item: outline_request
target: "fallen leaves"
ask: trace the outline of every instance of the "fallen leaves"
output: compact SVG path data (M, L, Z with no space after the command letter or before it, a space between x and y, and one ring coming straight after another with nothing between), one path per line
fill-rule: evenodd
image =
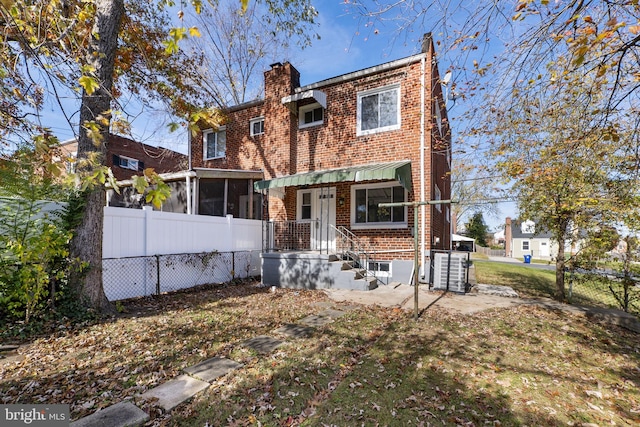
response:
M122 400L129 399L177 375L182 369L213 355L241 360L246 367L230 376L215 381L211 389L174 411L170 417L156 412L152 405L144 408L154 414L149 425L180 425L181 419L196 425L383 425L571 425L640 424L640 393L638 389L640 354L637 336L532 307L488 311L467 317L440 310L429 310L417 323L401 312L363 307L355 314L345 316L306 339L293 340L269 355L259 357L236 344L259 334L268 334L280 326L321 310L314 303L325 300L324 293L278 290L276 295L254 286L207 288L196 294L184 293L128 303L126 316L78 329L68 328L20 349L23 360L0 365L0 403L28 402L69 403L74 419Z

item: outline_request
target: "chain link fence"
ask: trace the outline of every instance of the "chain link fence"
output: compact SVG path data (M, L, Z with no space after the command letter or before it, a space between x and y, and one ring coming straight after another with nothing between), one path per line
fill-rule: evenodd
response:
M214 252L161 255L152 256L103 259L103 282L106 295L110 301L153 295L184 289L206 284L225 283L237 278L260 276L260 251Z
M640 316L640 278L631 276L626 277L619 272L612 270L589 270L576 268L567 271L566 280L569 301L573 304L610 307L621 309L633 314Z

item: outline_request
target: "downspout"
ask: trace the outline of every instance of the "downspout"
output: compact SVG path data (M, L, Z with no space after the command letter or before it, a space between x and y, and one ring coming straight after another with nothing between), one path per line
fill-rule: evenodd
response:
M194 201L191 195L191 178L192 177L188 176L186 186L187 184L187 214L193 214L193 207ZM191 172L192 170L192 132L187 125L188 139L188 171Z
M424 153L425 149L425 93L426 54L424 53L421 62L421 79L420 83L421 91L420 100L421 104L420 125L420 201L426 201L425 188L425 157ZM420 205L420 246L421 262L423 273L423 278L426 271L425 265L426 257L426 205Z
M192 146L191 148L192 140L192 134L190 129L187 129L188 135L188 170L191 171L192 169Z
M191 186L191 177L187 175L186 180L186 185L187 205L187 215L191 215L192 213L192 205Z

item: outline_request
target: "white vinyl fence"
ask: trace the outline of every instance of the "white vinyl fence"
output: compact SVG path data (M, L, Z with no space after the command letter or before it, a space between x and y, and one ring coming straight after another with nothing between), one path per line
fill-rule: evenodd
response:
M114 258L171 254L196 253L215 251L221 252L262 250L262 234L261 221L235 218L231 216L219 217L154 211L148 207L137 209L104 207L103 258Z
M150 208L136 209L105 207L103 238L103 280L105 292L109 300L115 300L156 294L211 283L222 283L238 278L260 275L260 254L262 243L262 223L258 220L180 214L154 211Z

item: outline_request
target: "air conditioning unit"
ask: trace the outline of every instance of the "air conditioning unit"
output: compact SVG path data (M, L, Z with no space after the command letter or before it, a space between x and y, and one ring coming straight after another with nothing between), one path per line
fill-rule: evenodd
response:
M462 253L434 253L434 260L433 290L448 290L453 292L466 293L466 285L468 254Z

